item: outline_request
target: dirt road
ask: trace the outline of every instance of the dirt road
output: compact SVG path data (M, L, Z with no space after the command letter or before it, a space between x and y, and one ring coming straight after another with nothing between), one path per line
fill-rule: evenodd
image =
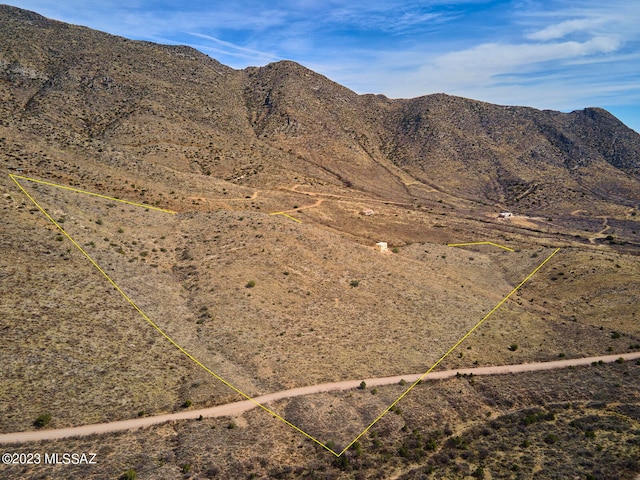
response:
M354 389L358 387L363 379L328 383L296 388L255 397L254 401L246 400L208 408L107 423L57 429L0 434L0 444L23 443L34 441L49 440L136 429L170 421L193 419L204 417L236 416L256 407L260 404L264 405L277 400L330 391ZM424 377L424 381L451 378L457 374L490 375L549 370L590 364L599 361L610 363L622 357L625 361L640 359L640 352L534 363L471 368L431 372ZM412 384L424 374L410 374L391 377L364 379L367 387L395 384L403 380Z

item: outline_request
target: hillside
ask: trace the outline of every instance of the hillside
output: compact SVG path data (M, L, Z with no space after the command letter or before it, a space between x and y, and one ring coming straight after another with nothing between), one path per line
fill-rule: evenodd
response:
M400 200L429 198L418 186L426 185L477 202L499 203L508 208L534 213L583 205L617 203L631 208L639 203L640 137L603 110L591 108L567 114L520 107L502 107L440 94L405 100L392 100L379 96L360 96L293 62L282 62L237 72L192 49L137 42L51 21L29 12L3 6L2 76L4 126L64 148L71 148L98 163L130 167L141 161L147 168L170 167L181 172L199 173L251 185L285 181L296 175L301 179L319 179L335 185L345 185L390 199ZM52 158L41 165L56 171Z
M249 396L331 381L424 372L510 293L518 291L437 367L450 369L618 353L640 349L640 218L640 136L599 107L564 113L514 106L499 106L439 93L409 100L358 94L292 61L236 71L191 48L138 42L55 21L17 8L0 5L0 290L0 327L5 342L0 357L0 432L30 430L41 413L51 414L50 428L117 420L237 401L239 394L202 368L202 364ZM532 373L531 381L548 389L511 394L515 380L444 381L435 395L408 395L380 426L379 437L362 438L365 455L349 450L350 468L261 411L228 421L186 422L111 439L116 443L140 440L162 446L163 463L135 452L103 451L110 465L87 476L118 475L134 464L151 478L174 478L184 462L195 465L191 478L266 476L289 477L325 469L327 478L373 477L384 466L384 476L453 475L461 462L469 476L479 457L458 455L455 438L463 437L486 453L504 450L495 434L484 435L484 427L512 436L532 407L553 412L559 420L537 424L530 455L515 446L525 471L535 471L552 458L555 473L586 449L625 479L639 471L637 452L639 394L634 385L640 366L616 365L577 370L574 375ZM274 403L272 409L314 437L342 449L404 391L402 385L364 391L317 395ZM595 424L606 445L615 446L616 461L575 439L584 422ZM211 451L185 461L191 433L230 461L213 461ZM501 455L484 465L494 478L510 478ZM543 438L556 428L571 447L554 449ZM519 284L559 247L557 254L521 288ZM61 447L95 445L96 438L57 443ZM167 340L167 336L199 361L199 366ZM571 408L572 385L584 385ZM624 428L605 419L625 415ZM383 254L374 244L386 241L391 249ZM595 395L605 383L618 390ZM500 211L513 211L513 218L497 218ZM473 415L464 410L463 402L476 406ZM14 474L38 477L37 469ZM436 434L438 448L426 439Z

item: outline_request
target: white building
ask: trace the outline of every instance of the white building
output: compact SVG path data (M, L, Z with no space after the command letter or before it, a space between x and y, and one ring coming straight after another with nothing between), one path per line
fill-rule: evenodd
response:
M385 252L388 250L388 246L387 242L379 242L375 245L378 246L380 248L380 252Z

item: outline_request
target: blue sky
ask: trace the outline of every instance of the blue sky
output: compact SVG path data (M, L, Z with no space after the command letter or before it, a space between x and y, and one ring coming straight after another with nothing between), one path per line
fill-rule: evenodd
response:
M334 0L211 1L89 0L5 0L12 5L32 10L51 18L85 26L130 38L162 43L190 45L231 67L259 66L283 59L294 60L360 93L382 93L390 97L412 97L439 92L505 105L524 105L544 109L569 111L595 105L605 108L640 133L640 3L636 0L441 0L338 1Z

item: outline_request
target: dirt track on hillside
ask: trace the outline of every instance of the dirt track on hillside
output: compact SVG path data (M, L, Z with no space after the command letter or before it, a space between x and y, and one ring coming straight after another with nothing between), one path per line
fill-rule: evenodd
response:
M57 429L0 434L0 444L24 443L35 441L50 440L137 429L170 421L215 417L236 416L261 405L265 406L270 402L288 398L331 391L356 389L363 379L359 379L296 388L259 396L251 400L246 400L208 408L105 423ZM367 387L396 384L403 380L411 384L419 379L430 380L451 378L459 374L491 375L549 370L592 364L591 363L600 361L611 363L622 357L625 361L640 359L640 352L610 355L544 362L482 367L431 372L427 375L423 374L413 374L379 378L364 379Z

